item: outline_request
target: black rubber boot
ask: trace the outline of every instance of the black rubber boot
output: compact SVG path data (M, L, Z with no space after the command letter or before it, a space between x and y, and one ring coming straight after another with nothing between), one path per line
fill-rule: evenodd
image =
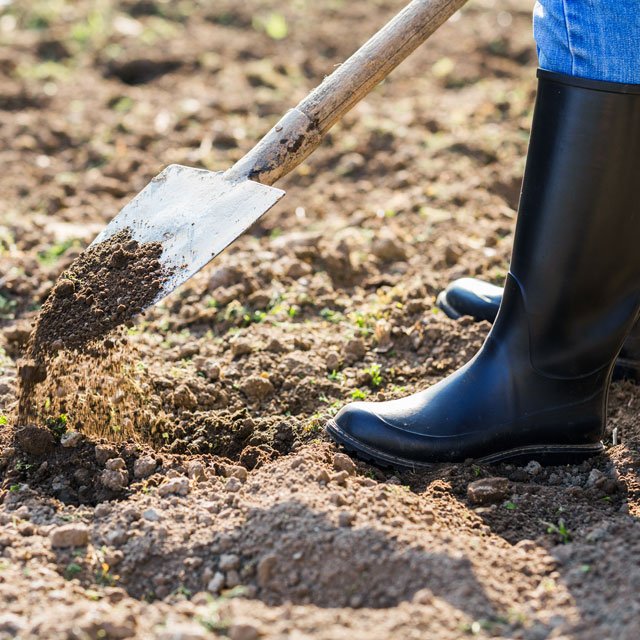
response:
M508 460L566 463L601 453L609 384L613 363L640 310L640 254L637 250L640 226L640 86L596 82L540 71L537 97L511 263L498 316L481 350L469 363L433 387L403 399L377 403L357 402L345 406L327 426L330 436L366 459L393 466L419 468L434 462L474 459L484 462Z
M449 284L447 288L438 295L436 305L444 311L449 318L456 319L467 315L478 321L494 322L502 299L503 289L497 286L479 279L466 277L458 279ZM612 380L628 380L640 384L640 320L635 324L627 337L615 362Z

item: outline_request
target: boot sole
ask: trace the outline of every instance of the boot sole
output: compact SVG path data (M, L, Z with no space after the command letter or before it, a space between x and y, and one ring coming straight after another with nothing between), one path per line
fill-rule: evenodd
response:
M604 445L600 443L585 445L534 445L510 449L472 460L480 464L493 464L506 461L527 464L530 460L535 460L544 465L578 464L588 459L601 454L604 450ZM329 420L326 425L326 430L333 439L347 450L362 459L380 466L413 471L419 470L432 469L437 463L420 462L395 456L365 445L345 433L334 420Z

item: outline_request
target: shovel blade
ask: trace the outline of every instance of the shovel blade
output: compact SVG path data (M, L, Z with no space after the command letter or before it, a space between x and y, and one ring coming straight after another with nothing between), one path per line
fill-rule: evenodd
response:
M224 172L213 172L174 164L168 166L131 200L94 240L92 245L102 242L120 231L127 229L133 239L141 243L160 242L164 248L160 260L170 274L153 304L166 296L202 268L230 244L285 195L284 191L246 179L241 181L232 181L226 178Z

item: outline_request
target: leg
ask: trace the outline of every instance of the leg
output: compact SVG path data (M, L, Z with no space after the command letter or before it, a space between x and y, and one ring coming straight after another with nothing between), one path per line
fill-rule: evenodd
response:
M619 0L615 2L601 2L597 0L539 0L534 7L533 26L541 68L573 76L611 82L640 84L640 0ZM494 321L503 295L501 289L476 279L465 278L454 282L438 296L437 304L452 318L468 315L480 320ZM614 378L628 378L640 380L640 322L634 326L623 347L614 372Z
M577 77L619 83L640 84L640 2L636 0L616 0L612 2L604 0L538 0L534 7L533 27L538 53L540 68Z
M378 403L362 402L349 404L326 426L331 436L359 454L382 463L416 468L440 461L531 459L566 461L599 453L605 424L607 395L613 362L640 309L640 253L636 250L640 227L637 188L640 171L640 86L617 84L541 71L510 270L497 319L481 350L468 364L430 389L399 400ZM539 3L536 10L574 4L567 1ZM577 3L594 8L595 2Z

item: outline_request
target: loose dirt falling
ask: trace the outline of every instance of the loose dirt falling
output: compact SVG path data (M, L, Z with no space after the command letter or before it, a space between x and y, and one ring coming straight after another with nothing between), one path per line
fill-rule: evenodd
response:
M111 334L120 326L129 322L154 301L170 273L161 262L162 246L160 242L140 243L133 239L129 230L125 229L83 252L60 277L43 307L29 341L26 359L19 365L20 391L18 411L18 424L24 424L38 416L42 409L37 401L36 386L50 379L44 399L48 411L60 409L61 398L74 394L74 384L81 391L86 391L83 420L104 420L105 403L95 403L110 389L115 396L123 396L118 380L125 372L127 359L123 347L125 341ZM113 410L109 409L109 418L113 420Z

